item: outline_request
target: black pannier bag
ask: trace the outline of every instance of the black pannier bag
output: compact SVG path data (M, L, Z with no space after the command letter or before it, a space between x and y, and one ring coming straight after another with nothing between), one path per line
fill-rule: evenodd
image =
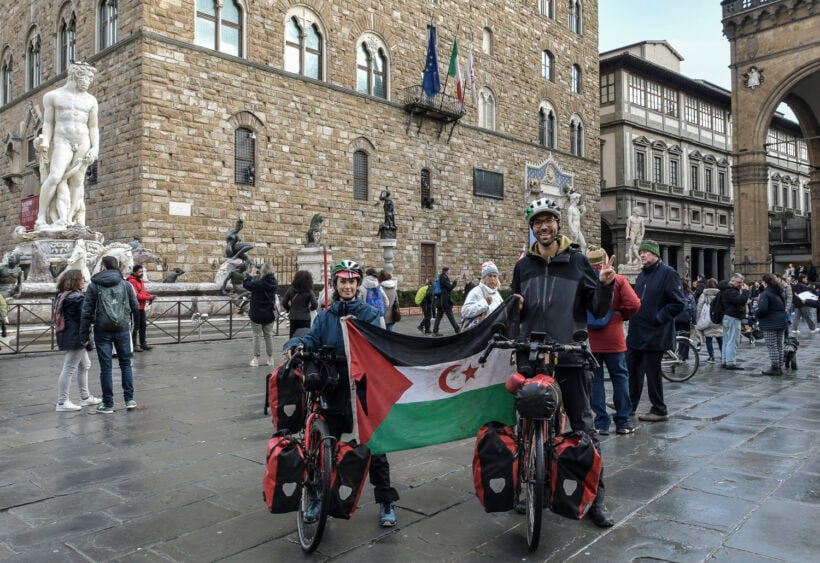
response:
M562 403L562 399L560 387L553 377L544 374L540 374L527 380L515 391L515 403L517 412L523 417L542 420L552 417Z

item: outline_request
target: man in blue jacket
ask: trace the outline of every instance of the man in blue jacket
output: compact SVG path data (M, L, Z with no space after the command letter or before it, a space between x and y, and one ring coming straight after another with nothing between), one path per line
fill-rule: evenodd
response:
M659 243L647 239L638 247L642 270L636 281L635 290L641 302L641 307L637 314L630 319L627 338L627 365L629 373L632 414L636 412L643 391L644 379L646 379L651 407L649 412L638 417L640 421L655 422L668 420L668 411L664 402L661 372L661 362L664 351L675 348L674 318L687 306L678 273L660 260Z

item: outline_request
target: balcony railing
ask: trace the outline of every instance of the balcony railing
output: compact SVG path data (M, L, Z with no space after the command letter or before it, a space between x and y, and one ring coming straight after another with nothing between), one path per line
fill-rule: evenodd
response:
M418 131L422 130L423 118L428 118L439 122L439 138L446 124L452 123L448 139L448 143L456 123L466 114L466 110L457 97L440 92L429 98L424 91L422 85L414 85L400 90L399 101L408 113L406 131L408 133L413 116L419 117Z
M722 5L723 18L735 15L744 12L752 10L761 6L762 6L782 1L780 0L734 0L736 1L726 3Z

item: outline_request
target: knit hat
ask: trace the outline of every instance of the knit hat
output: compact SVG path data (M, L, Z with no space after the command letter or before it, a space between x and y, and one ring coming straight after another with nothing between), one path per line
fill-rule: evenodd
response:
M587 248L586 256L589 260L590 264L594 266L602 264L606 256L606 251L599 247L595 245L590 244Z
M650 240L644 240L640 245L638 250L639 252L643 251L647 251L652 253L660 258L660 252L658 243L654 241Z
M498 275L499 271L496 265L493 261L489 260L482 264L481 269L481 278L483 278L490 274L494 274Z

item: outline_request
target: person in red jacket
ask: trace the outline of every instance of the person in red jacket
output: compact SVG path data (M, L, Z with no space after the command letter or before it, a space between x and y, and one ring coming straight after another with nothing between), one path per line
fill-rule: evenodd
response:
M132 273L127 277L127 281L132 285L135 291L139 305L139 309L136 313L132 333L133 348L135 352L141 352L153 348L146 343L146 315L145 308L147 303L154 300L155 296L147 292L143 280L144 270L142 265L137 264L133 268Z
M615 423L617 434L629 434L635 431L630 418L632 407L629 394L629 376L626 364L626 344L623 323L639 310L641 303L625 276L616 274L613 298L610 312L603 319L596 319L590 315L588 321L588 327L590 347L600 365L595 369L590 399L591 407L595 414L594 425L600 435L609 435L610 417L606 409L603 370L606 365L613 388L613 399L616 412L612 418ZM597 246L589 245L586 255L596 274L608 259L606 252Z

